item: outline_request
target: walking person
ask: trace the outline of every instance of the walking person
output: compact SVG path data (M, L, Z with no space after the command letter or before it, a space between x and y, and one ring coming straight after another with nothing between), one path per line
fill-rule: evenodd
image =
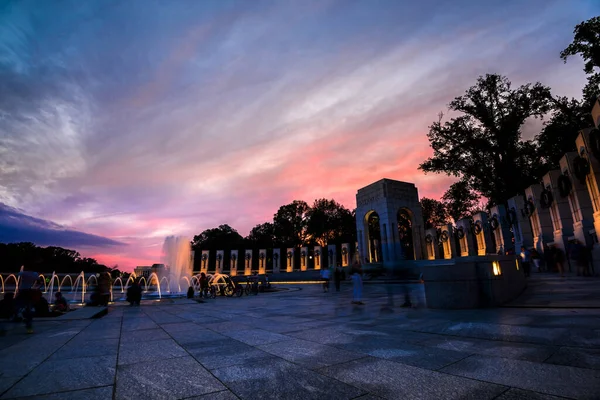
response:
M328 292L329 288L330 275L330 271L329 268L325 268L321 270L321 277L323 281L323 292Z
M556 266L560 274L563 279L565 277L564 270L565 255L563 251L559 248L555 246L553 246L553 250L554 260Z
M357 261L353 265L352 269L353 295L353 299L352 304L363 305L365 304L362 301L362 291L363 287L362 278L362 270L360 265Z
M529 250L526 249L525 246L522 246L520 255L524 272L526 278L530 276L531 267L530 264L530 254Z
M17 295L15 299L17 307L22 313L26 327L27 333L33 333L32 321L33 317L33 300L34 292L37 288L35 287L40 275L36 272L23 270L18 274L19 282Z
M340 263L338 263L334 272L334 285L335 283L336 292L338 292L340 291L342 276L343 272Z

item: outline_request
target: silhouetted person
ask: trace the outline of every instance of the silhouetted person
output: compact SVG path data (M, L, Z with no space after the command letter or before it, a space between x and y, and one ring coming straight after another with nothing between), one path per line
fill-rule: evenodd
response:
M64 313L69 311L69 305L67 301L64 297L61 292L56 292L55 295L54 305L54 309L53 311Z
M525 277L529 277L531 268L530 263L530 258L531 258L529 250L528 250L523 246L522 245L520 255L521 259Z
M33 317L34 295L34 291L37 289L36 284L39 278L39 274L36 272L23 270L18 275L20 279L17 295L15 299L17 307L22 313L26 327L28 333L33 333L32 321Z
M342 276L343 272L341 268L341 265L338 263L334 272L334 282L336 290L336 292L339 292L340 291Z
M138 282L134 280L131 285L127 290L127 300L130 304L131 306L135 305L139 306L141 301L142 293L142 289Z
M355 262L352 267L353 293L353 304L364 305L362 301L362 270L360 264L357 262Z
M194 289L191 285L188 289L187 294L187 298L189 299L193 299L194 297Z
M208 279L205 273L203 271L200 275L200 280L199 278L200 284L200 293L202 297L207 297L208 287Z

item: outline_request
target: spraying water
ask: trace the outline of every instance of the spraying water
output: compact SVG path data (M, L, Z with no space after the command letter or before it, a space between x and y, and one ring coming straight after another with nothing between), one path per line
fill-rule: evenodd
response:
M165 238L163 249L163 262L168 269L167 273L168 279L167 281L169 286L168 289L171 293L182 292L180 284L180 279L185 276L192 276L191 246L189 239L181 236L169 236Z

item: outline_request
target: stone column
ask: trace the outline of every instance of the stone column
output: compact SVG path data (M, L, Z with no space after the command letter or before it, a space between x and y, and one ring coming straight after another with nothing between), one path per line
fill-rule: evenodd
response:
M341 246L342 266L343 267L349 266L350 264L350 244L348 243L343 243Z
M439 240L442 246L443 254L441 254L441 258L446 259L450 259L456 256L456 247L455 238L453 232L453 228L452 224L446 224L438 227L440 234Z
M525 199L521 196L515 196L507 200L508 205L507 218L512 228L515 242L515 253L519 254L521 250L521 247L531 248L533 245L533 234L529 217L525 209Z
M273 250L273 274L281 273L280 272L280 266L281 258L280 249L278 248L274 249Z
M473 218L474 223L473 230L476 239L477 247L477 255L482 256L488 254L495 254L495 248L493 240L488 221L488 217L486 213L480 212L474 215Z
M510 223L508 219L506 209L504 205L495 205L490 209L491 216L489 223L490 230L492 233L495 243L496 253L500 252L503 256L509 249L513 249L518 253L514 248L513 237L510 230Z
M252 260L253 252L250 248L250 250L246 249L245 251L244 264L244 275L248 276L251 275L252 271Z
M533 233L533 245L541 255L544 251L544 245L550 243L554 240L553 229L550 213L548 208L542 208L540 205L540 201L543 188L539 185L533 185L525 189L525 194L527 201L525 205L525 213L529 215Z
M313 250L314 258L314 268L315 270L319 270L321 269L322 257L322 247L320 246L314 246Z
M293 248L287 248L286 255L286 271L289 272L293 272L294 262L294 257L295 249Z
M308 267L308 248L306 247L301 247L300 250L300 270L302 271L306 271Z
M580 180L575 173L574 163L580 156L575 152L569 152L564 155L560 161L560 167L563 174L557 179L558 188L557 192L558 196L568 201L573 221L573 234L575 238L590 247L594 244L592 235L589 233L594 231L594 212L591 200L585 183L586 177Z
M329 268L335 268L337 265L337 252L336 245L329 245L327 246L328 252L328 260Z
M237 275L238 255L238 250L231 250L230 255L230 274L231 276L235 276Z
M564 253L568 252L568 239L574 235L572 213L567 198L560 196L558 188L558 178L563 175L560 170L553 170L544 175L542 179L544 187L540 201L541 206L549 209L553 228L553 241Z
M260 274L264 274L266 273L267 253L266 249L260 249L259 252L259 269L258 273Z
M440 259L437 232L435 228L430 228L425 231L425 244L427 255L427 259L430 260Z
M460 252L460 257L473 256L477 255L477 250L472 233L471 222L469 219L465 218L460 220L456 222L456 235L459 246Z
M209 258L210 253L209 250L202 250L201 259L201 269L200 271L206 273L204 274L208 274L208 270Z
M222 274L223 270L224 252L223 250L217 250L216 254L216 258L215 271L217 274Z

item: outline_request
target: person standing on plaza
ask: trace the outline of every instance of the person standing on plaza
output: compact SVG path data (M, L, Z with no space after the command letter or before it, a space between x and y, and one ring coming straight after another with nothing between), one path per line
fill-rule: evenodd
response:
M362 270L360 265L357 261L353 265L351 273L352 274L353 290L353 304L364 305L362 301L362 291L363 287L362 276Z
M530 263L530 254L529 250L526 249L526 247L522 246L520 255L525 276L525 277L529 277L531 268Z
M341 291L340 290L342 277L343 272L340 263L338 263L334 272L334 280L336 291L337 292Z
M554 261L557 268L561 276L561 277L565 277L564 271L565 255L563 251L559 248L556 246L552 246L552 249L554 257Z
M33 303L34 291L37 289L35 285L39 278L39 274L37 272L24 270L18 274L19 282L17 296L15 297L17 308L21 310L27 330L27 333L33 333L32 321L33 317Z
M323 290L324 292L328 292L329 288L330 275L330 271L329 268L325 268L321 270L321 277L323 281Z

